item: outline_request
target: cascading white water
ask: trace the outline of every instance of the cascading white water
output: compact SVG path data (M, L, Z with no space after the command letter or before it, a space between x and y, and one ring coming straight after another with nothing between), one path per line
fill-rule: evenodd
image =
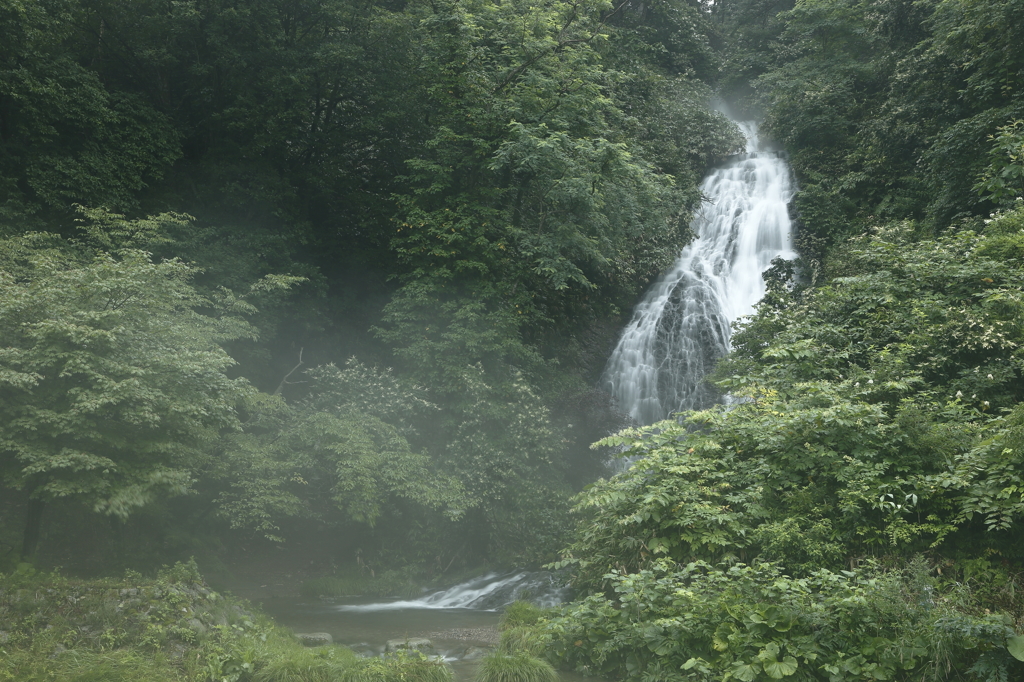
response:
M638 305L606 367L603 382L620 409L642 425L668 418L672 413L707 407L716 399L712 390L701 380L730 348L731 323L750 312L766 291L761 275L776 257L794 258L787 205L794 193L789 166L779 153L762 148L755 122L739 122L747 140L746 153L736 155L706 177L700 189L709 201L690 225L697 238L683 250L673 267L653 286Z
M568 591L564 576L544 571L536 571L502 575L491 573L414 600L393 600L364 604L345 604L335 607L338 611L367 612L412 609L464 609L495 610L518 600L527 600L545 607L555 606L567 599Z

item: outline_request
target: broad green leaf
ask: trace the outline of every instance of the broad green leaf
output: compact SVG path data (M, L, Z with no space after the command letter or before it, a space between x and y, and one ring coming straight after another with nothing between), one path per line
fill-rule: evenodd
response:
M1008 652L1015 658L1020 661L1024 661L1024 635L1019 635L1008 638L1006 643Z
M763 663L765 673L774 679L779 679L794 674L798 667L798 662L793 656L785 656L782 661L769 661Z

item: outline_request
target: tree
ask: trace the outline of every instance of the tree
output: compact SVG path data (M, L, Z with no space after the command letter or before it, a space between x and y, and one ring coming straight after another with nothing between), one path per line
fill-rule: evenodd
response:
M91 505L95 512L124 519L160 492L183 494L191 488L195 457L224 429L237 429L236 401L253 392L245 378L230 379L225 372L235 363L219 344L232 339L255 337L255 331L243 318L252 308L226 290L215 298L200 296L191 284L195 269L176 259L155 262L147 252L129 246L106 251L41 233L0 241L0 393L0 474L5 485L28 493L30 502L21 554L30 558L39 535L42 510L49 500L72 497ZM134 222L128 233L145 232L145 222ZM122 233L117 239L121 244L130 243Z
M280 524L286 518L304 518L332 527L359 524L382 535L403 534L413 520L437 510L449 520L459 520L471 504L460 479L437 467L426 454L412 450L419 428L439 410L424 398L424 390L396 379L391 372L365 366L353 358L342 368L331 365L312 368L304 375L312 384L307 398L288 405L280 397L261 394L248 403L242 431L226 433L219 446L220 456L210 458L203 472L204 488L209 490L220 513L233 527L252 529L275 541L281 541Z
M75 50L75 20L80 10L77 0L45 0L40 2L0 1L0 216L22 220L41 209L68 211L72 202L121 208L135 207L140 191L160 175L181 155L178 134L169 121L135 93L108 89L94 71L83 64Z

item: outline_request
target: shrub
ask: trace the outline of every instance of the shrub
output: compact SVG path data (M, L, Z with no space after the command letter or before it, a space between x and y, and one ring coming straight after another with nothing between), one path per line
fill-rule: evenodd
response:
M597 594L567 607L563 616L544 624L551 641L546 653L589 673L622 680L671 679L716 680L735 678L742 681L785 678L794 682L830 679L836 682L870 679L927 681L948 679L947 670L977 673L976 679L989 681L1019 679L1024 666L1012 657L1007 644L1018 640L1009 616L985 613L963 586L944 592L922 560L895 570L863 569L833 573L822 569L805 578L788 577L775 565L716 567L696 562L683 567L658 561L651 570L610 575L616 599Z

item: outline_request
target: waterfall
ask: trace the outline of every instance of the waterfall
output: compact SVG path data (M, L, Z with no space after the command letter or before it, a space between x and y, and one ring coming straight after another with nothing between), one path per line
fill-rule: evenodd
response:
M567 600L569 593L565 576L545 571L534 571L502 575L491 573L414 600L393 600L364 604L345 604L335 607L338 611L363 612L415 609L450 609L463 608L483 610L495 610L519 600L530 601L542 607L553 607Z
M794 258L787 206L794 192L788 165L779 153L762 148L755 122L739 122L747 140L746 153L735 155L705 178L700 188L708 201L690 225L697 238L683 250L672 268L650 289L635 310L606 366L602 381L620 409L642 425L668 418L674 412L709 407L717 395L701 380L730 348L731 324L740 317L751 313L766 290L761 275L776 257Z

